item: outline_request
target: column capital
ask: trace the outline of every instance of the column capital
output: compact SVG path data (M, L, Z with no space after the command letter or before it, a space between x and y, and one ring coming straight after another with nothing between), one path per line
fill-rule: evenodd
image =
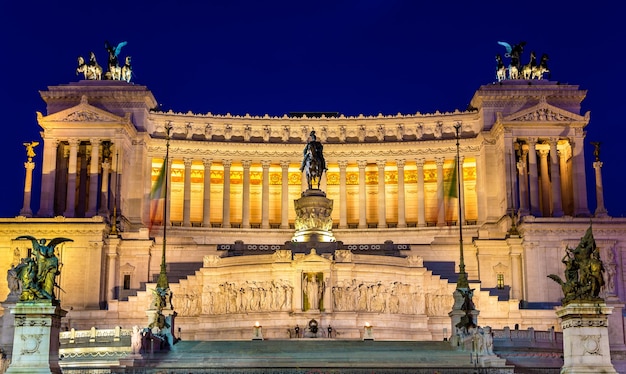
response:
M416 161L416 166L420 168L424 166L425 162L425 158L417 158Z
M340 169L344 169L347 168L348 162L349 161L343 160L339 161L338 160L338 164Z
M365 160L357 160L357 164L360 170L361 169L365 169L365 168L367 165L367 161Z
M400 168L404 168L406 163L406 160L404 159L397 159L396 162L397 167Z
M109 160L105 160L101 165L103 169L107 170L110 169L111 163Z
M539 153L541 157L547 157L549 153L549 150L545 149L541 149L537 151L539 152L537 153Z
M70 146L76 146L76 147L80 144L81 140L77 138L69 138L67 140Z
M213 160L209 158L203 158L202 161L205 168L211 168Z
M558 142L561 139L558 137L550 137L548 138L548 142L552 148L552 146L556 147Z
M283 160L281 161L280 162L281 168L284 169L288 169L290 165L290 161Z
M445 159L444 157L435 157L435 162L437 166L438 167L442 167L444 163Z
M223 159L222 162L223 167L226 168L230 168L232 164L232 160L230 159Z
M383 171L386 165L386 160L377 160L376 162L377 166L379 169L383 169Z
M193 158L188 157L184 157L183 159L184 165L187 169L187 167L191 167L193 160Z
M242 160L241 163L244 170L250 169L252 162L251 160Z
M603 166L603 162L599 161L595 161L594 163L593 161L593 167L597 169L601 168Z
M271 165L271 161L267 160L262 160L261 163L263 169L269 169L270 165Z
M24 162L24 165L25 169L29 170L33 170L35 167L35 163L31 161L26 161L28 162Z
M531 145L533 148L536 144L538 140L538 138L536 137L528 137L527 136L526 141L530 147Z
M89 140L92 146L95 145L99 146L102 140L99 138L90 138Z

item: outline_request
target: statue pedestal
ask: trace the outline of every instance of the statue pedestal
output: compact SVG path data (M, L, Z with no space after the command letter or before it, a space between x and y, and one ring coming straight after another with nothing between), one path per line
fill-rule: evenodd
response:
M560 373L617 373L611 362L607 317L612 313L613 308L607 307L605 303L578 302L574 301L558 309L556 313L560 319L563 332L564 358L564 365Z
M292 242L336 242L332 232L332 220L331 215L333 208L333 200L327 199L326 195L323 191L315 189L309 189L302 193L302 197L294 201L296 213L295 228L295 232L292 238Z
M58 361L59 353L59 332L61 320L68 312L49 301L41 300L33 302L18 302L11 311L15 318L15 326L13 344L12 362L6 373L22 373L26 374L61 373Z
M4 313L2 317L0 317L0 348L2 348L9 359L11 358L12 354L12 350L14 338L15 322L15 315L11 312L15 307L17 301L17 297L10 295L9 296L6 301L2 303L2 308L4 309Z

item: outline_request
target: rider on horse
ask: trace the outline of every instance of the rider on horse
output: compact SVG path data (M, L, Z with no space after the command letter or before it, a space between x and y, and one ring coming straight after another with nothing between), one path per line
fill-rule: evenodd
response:
M311 131L308 141L304 149L303 154L304 157L301 166L300 170L306 172L307 180L309 189L311 189L314 182L319 186L323 172L327 170L323 153L323 146L316 138L315 131Z

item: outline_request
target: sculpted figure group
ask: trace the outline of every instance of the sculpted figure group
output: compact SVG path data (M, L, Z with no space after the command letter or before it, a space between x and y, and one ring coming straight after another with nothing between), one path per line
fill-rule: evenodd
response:
M63 238L57 238L51 239L46 245L47 239L37 239L31 236L18 236L15 240L27 239L32 241L32 252L30 252L28 257L21 259L20 263L9 269L7 278L10 290L12 294L19 293L19 301L25 301L48 300L56 301L55 288L59 286L56 283L56 276L60 274L59 269L59 262L57 257L54 252L56 246L61 243L74 240Z
M605 284L604 277L605 268L600 258L600 253L594 240L591 227L589 227L586 233L576 248L572 249L568 247L562 261L565 266L565 280L563 281L558 275L552 274L547 276L561 285L564 295L561 303L566 304L575 300L589 300L593 301L602 300L599 296L601 289Z
M508 66L503 62L502 55L496 54L496 77L498 82L508 79L514 80L519 79L529 80L534 79L539 80L543 79L544 74L550 74L547 63L548 59L548 54L543 54L538 63L534 50L530 54L530 59L528 63L522 66L521 57L526 42L521 42L512 46L506 42L497 42L506 48L506 52L503 57L510 58L510 62Z
M110 80L122 80L128 82L130 82L132 75L131 56L127 56L125 59L125 64L120 67L119 56L121 50L128 42L123 41L114 46L107 41L105 41L105 48L108 53L108 71L104 74L104 78ZM84 74L84 79L89 80L101 80L103 76L103 70L96 60L95 52L91 51L90 54L90 58L87 64L82 56L77 57L78 65L76 72L77 75L81 73Z

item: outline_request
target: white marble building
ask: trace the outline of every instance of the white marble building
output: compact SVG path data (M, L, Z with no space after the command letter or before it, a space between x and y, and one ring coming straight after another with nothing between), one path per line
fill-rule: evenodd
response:
M463 230L465 263L482 326L546 329L560 327L553 308L563 296L559 285L547 278L548 274L562 274L565 246L575 246L591 223L606 269L606 304L615 308L610 321L611 349L624 352L624 255L626 251L626 219L610 217L599 195L599 207L590 212L584 165L594 161L584 155L585 129L590 117L579 110L587 92L577 86L548 81L511 80L479 87L465 112L347 117L333 113L300 113L275 117L161 112L149 88L121 81L83 81L51 87L41 92L48 114L37 114L43 140L39 161L26 161L25 205L17 218L0 218L0 271L5 272L27 254L30 242L13 240L21 235L49 238L63 236L74 240L59 247L61 302L67 312L64 327L82 329L144 324L162 253L163 221L167 226L167 260L178 332L185 339L249 339L252 324L261 322L265 338L287 338L296 324L302 327L312 318L332 326L341 338L360 338L366 321L374 326L377 339L439 340L450 334L450 312L459 258L459 222ZM307 186L299 171L303 147L311 130L315 130L323 146L328 169L320 187L334 203L332 232L341 247L333 253L295 253L284 247L294 234L294 201ZM167 218L150 202L150 190L165 156L165 125L173 125L168 174L171 178ZM456 125L460 125L462 218L455 198L448 197L456 154ZM42 173L39 207L31 207L29 173ZM6 280L1 277L0 294L4 311L12 305ZM602 192L601 160L594 163L598 191ZM112 231L112 216L119 220L118 232Z

